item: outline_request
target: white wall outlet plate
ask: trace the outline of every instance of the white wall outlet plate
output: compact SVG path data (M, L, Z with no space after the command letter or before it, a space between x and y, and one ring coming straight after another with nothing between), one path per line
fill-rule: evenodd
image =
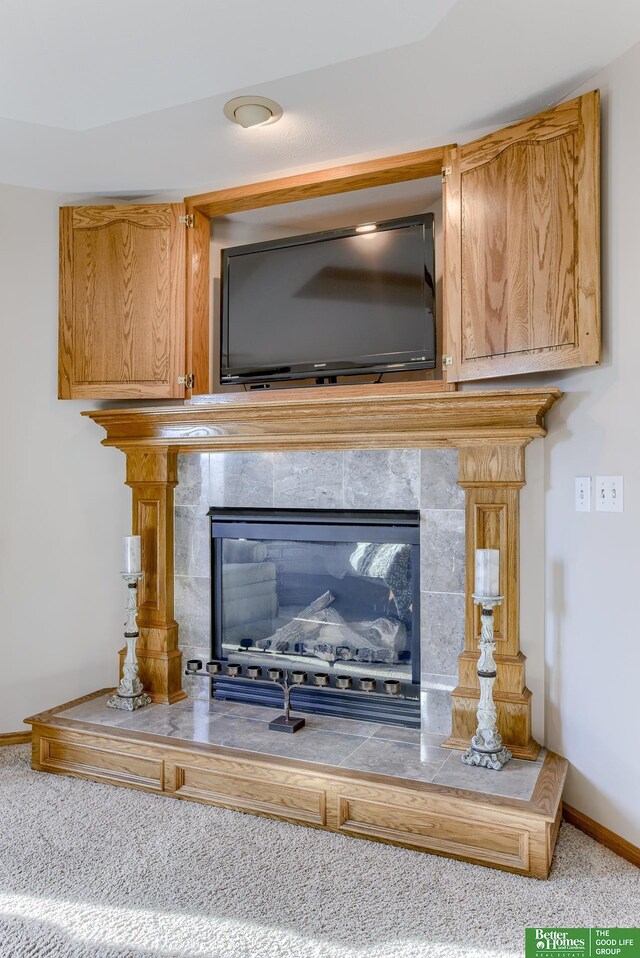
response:
M596 511L623 513L623 476L596 476Z
M591 502L591 476L575 477L575 512L590 512L592 507Z

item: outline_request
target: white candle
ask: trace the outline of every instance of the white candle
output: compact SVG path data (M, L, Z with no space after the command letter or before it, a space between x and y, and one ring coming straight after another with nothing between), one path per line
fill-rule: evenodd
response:
M122 555L122 572L131 575L136 574L141 572L141 536L123 536Z
M475 594L478 596L483 596L487 597L499 595L499 550L493 549L477 549L475 553Z

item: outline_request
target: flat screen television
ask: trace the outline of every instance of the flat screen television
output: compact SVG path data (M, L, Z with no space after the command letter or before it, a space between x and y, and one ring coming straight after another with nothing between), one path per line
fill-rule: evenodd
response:
M251 383L435 368L436 352L433 213L378 223L374 231L360 232L354 227L225 249L222 254L221 383Z

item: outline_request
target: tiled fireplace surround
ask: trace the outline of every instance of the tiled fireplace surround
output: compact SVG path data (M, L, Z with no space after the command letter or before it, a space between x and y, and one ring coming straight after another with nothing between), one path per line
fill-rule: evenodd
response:
M464 645L465 512L463 491L457 484L458 454L456 449L378 450L291 452L223 452L180 455L178 461L178 485L175 491L175 615L180 627L180 644L184 664L188 658L210 659L210 527L207 512L209 506L340 509L420 509L421 524L421 706L423 731L449 735L451 710L450 693L457 683L457 658ZM191 698L208 698L209 683L185 677L185 690Z

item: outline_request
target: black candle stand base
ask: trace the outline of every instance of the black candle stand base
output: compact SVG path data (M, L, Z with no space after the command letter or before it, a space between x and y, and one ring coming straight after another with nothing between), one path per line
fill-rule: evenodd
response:
M290 733L294 733L305 726L305 720L301 718L294 719L285 715L281 715L269 723L269 729Z

